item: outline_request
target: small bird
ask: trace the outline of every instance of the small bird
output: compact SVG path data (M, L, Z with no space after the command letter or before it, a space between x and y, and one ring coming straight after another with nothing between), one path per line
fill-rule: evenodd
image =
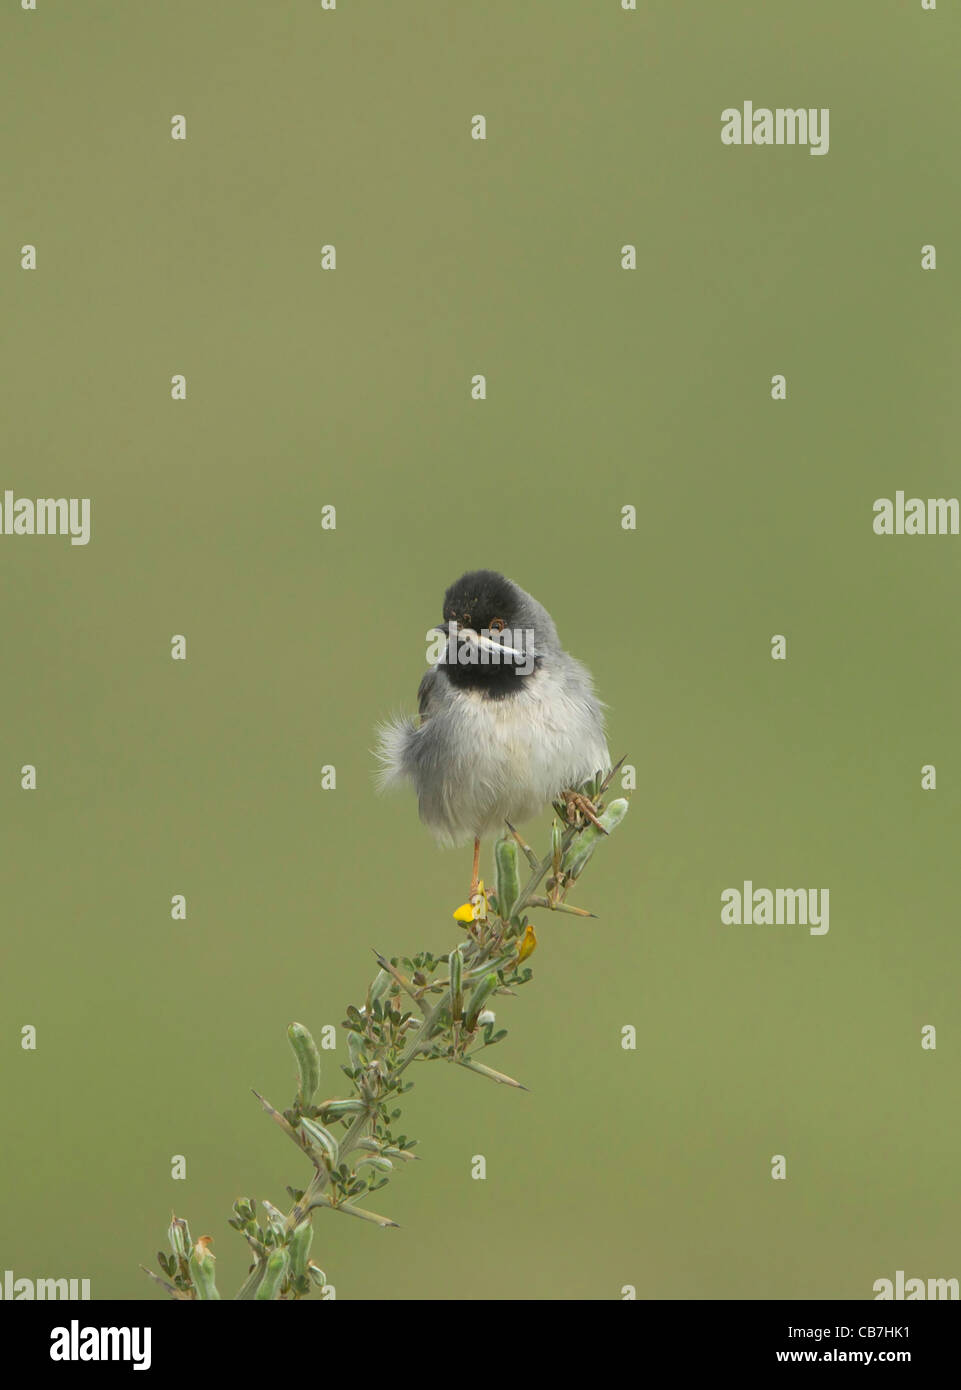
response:
M516 824L529 819L558 798L596 823L593 805L576 790L581 783L612 768L599 703L589 670L563 650L552 617L535 598L498 572L483 569L466 572L444 593L442 623L428 633L438 651L418 688L419 721L397 717L379 729L380 784L383 788L408 779L417 791L420 817L439 843L450 848L474 839L471 898L477 894L481 838L507 821Z

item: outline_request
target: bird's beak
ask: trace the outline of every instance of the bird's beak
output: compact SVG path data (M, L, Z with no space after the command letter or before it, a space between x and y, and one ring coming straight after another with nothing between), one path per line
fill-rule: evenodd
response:
M442 623L430 630L448 637L457 637L482 650L497 653L501 656L509 656L521 662L527 660L524 652L505 643L497 642L488 637L478 633L472 628L460 626L456 621L452 620L446 624Z
M483 635L471 632L470 636L480 649L511 656L520 660L524 660L524 653L508 644L497 642Z
M498 642L471 628L458 626L455 621L447 625L451 635L466 641L471 645L481 650L499 654L500 657L509 656L521 661L525 659L523 652L505 643Z

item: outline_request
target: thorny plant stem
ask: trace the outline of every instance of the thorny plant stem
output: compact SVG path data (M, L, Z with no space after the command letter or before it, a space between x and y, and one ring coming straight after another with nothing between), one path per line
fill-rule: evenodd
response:
M399 1077L429 1042L446 1007L446 997L442 994L436 1005L426 1014L420 1027L385 1080L388 1084ZM321 1194L328 1183L329 1175L325 1168L317 1168L304 1196L294 1204L286 1219L286 1226L289 1232L308 1217L313 1198ZM503 944L504 937L492 931L485 931L482 937L474 936L464 953L464 966L476 966L490 959ZM511 917L519 917L530 904L538 887L554 863L553 849L536 865L511 912ZM375 1111L373 1107L357 1115L337 1146L341 1162L356 1149L359 1140L364 1138ZM580 826L571 825L563 835L561 843L562 855L580 832ZM601 784L599 795L606 790L624 759L621 758ZM428 987L426 985L421 991L409 991L416 1002L421 1003Z
M424 1018L417 1032L405 1048L399 1060L385 1079L388 1083L397 1079L430 1041L432 1035L446 1007L446 998L442 995L440 999ZM327 1169L318 1167L302 1197L292 1207L286 1218L286 1229L291 1231L309 1216L312 1200L321 1194L330 1181ZM357 1115L340 1141L338 1147L340 1160L345 1160L357 1147L358 1141L365 1137L373 1115L373 1111L365 1111ZM496 946L502 944L496 934L488 932L488 939L483 942L474 937L464 954L464 966L479 964L491 957ZM552 864L553 854L548 854L531 875L512 913L515 917L522 912ZM577 827L571 827L565 835L562 843L565 851L577 833Z
M400 1112L387 1110L404 1072L421 1054L459 1064L500 1083L520 1086L519 1082L476 1061L476 1054L506 1034L491 1035L491 1020L478 1032L478 1022L494 994L515 994L512 985L524 984L532 972L517 970L536 943L524 910L544 907L589 918L592 914L565 904L566 895L595 849L589 839L614 827L628 810L626 800L611 804L602 824L583 813L571 821L569 797L554 825L551 851L540 860L508 822L510 851L495 846L497 895L473 899L474 920L454 914L467 925L467 940L449 952L449 968L444 978L442 958L430 954L391 961L375 951L381 973L371 985L364 1010L348 1007L350 1067L342 1068L353 1081L354 1095L313 1104L320 1064L315 1042L301 1024L291 1024L288 1033L301 1070L301 1087L293 1109L280 1113L255 1091L264 1108L314 1166L312 1176L285 1216L266 1202L268 1226L257 1225L251 1199L238 1200L232 1225L243 1233L255 1262L236 1299L299 1298L327 1277L307 1260L312 1211L328 1206L384 1227L395 1223L353 1203L384 1183L357 1177L363 1163L390 1170L392 1160L414 1158L412 1140L391 1138L391 1122ZM169 1281L146 1271L176 1299L218 1299L208 1236L191 1246L186 1222L174 1216L168 1236L175 1257L158 1256ZM585 784L579 798L598 808L623 759L604 777ZM518 847L531 869L526 883L518 893ZM340 1139L325 1127L340 1119L347 1125ZM588 838L564 863L573 843L586 829ZM404 1011L403 994L423 1017ZM366 1154L354 1164L347 1162L361 1147ZM545 896L537 890L550 873Z

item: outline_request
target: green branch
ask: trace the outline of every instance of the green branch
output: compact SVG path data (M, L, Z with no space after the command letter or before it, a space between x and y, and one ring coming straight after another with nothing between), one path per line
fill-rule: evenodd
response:
M465 936L447 955L386 958L375 951L379 969L367 992L363 1009L350 1005L342 1025L347 1035L348 1064L341 1068L353 1086L352 1095L316 1100L321 1078L321 1056L307 1028L291 1023L287 1035L298 1064L298 1089L291 1107L281 1113L254 1091L266 1112L314 1168L306 1188L287 1188L293 1203L286 1214L264 1200L261 1220L251 1198L235 1201L229 1224L244 1236L253 1260L236 1299L301 1299L315 1287L328 1288L326 1273L310 1260L313 1212L323 1207L387 1229L398 1224L358 1203L386 1185L396 1166L415 1159L415 1140L394 1132L402 1112L396 1102L414 1083L404 1076L413 1062L442 1059L502 1085L523 1089L521 1083L478 1060L478 1055L505 1038L490 1007L497 995L512 995L533 976L525 962L537 944L528 910L540 907L588 918L594 915L565 902L600 842L615 829L629 809L626 799L613 800L605 810L603 799L621 763L605 776L590 781L556 807L550 852L540 860L511 825L495 844L495 886L455 913ZM174 1217L167 1235L172 1254L158 1253L162 1275L146 1270L174 1299L219 1299L210 1236L192 1242L186 1220ZM520 887L520 854L532 870L526 883Z

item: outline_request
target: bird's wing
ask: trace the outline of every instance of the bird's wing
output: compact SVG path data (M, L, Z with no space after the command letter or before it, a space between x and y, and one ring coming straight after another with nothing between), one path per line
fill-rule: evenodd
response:
M428 719L437 706L441 693L440 686L442 681L446 679L437 667L433 667L425 673L420 683L417 694L420 719L421 726Z

